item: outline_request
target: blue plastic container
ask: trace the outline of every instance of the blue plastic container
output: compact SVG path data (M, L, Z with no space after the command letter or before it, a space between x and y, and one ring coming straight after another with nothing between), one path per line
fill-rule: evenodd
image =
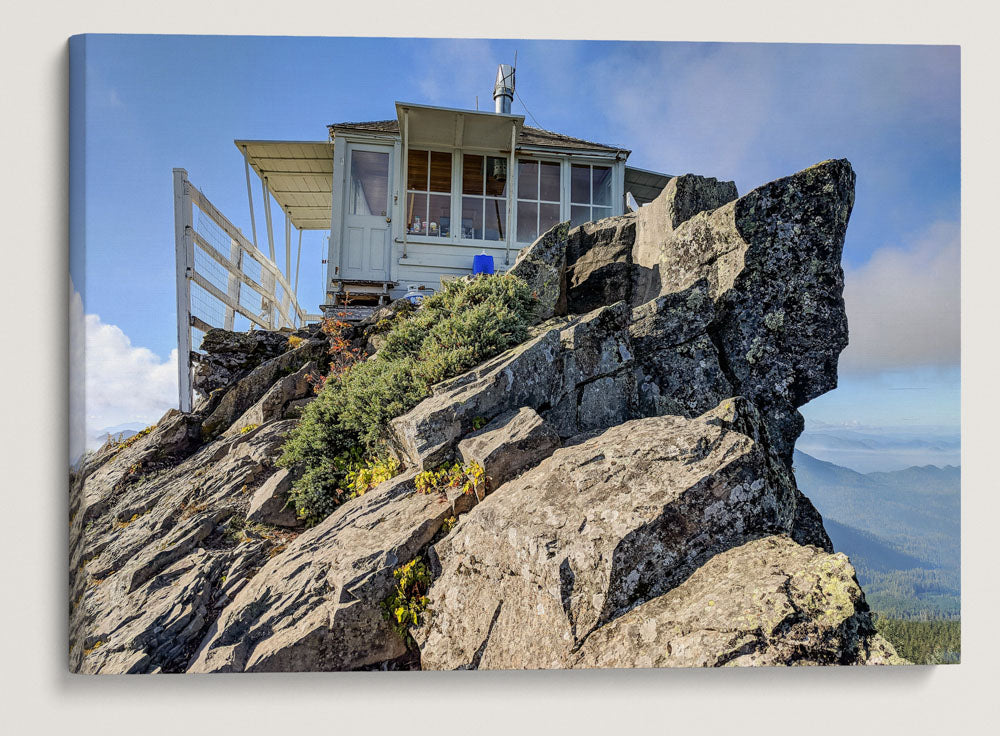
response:
M484 274L494 274L494 261L492 256L485 253L473 256L473 275Z

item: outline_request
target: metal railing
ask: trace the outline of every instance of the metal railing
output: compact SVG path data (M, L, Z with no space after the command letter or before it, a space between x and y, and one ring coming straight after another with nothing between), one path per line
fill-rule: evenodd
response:
M179 404L181 411L191 411L193 402L191 351L207 330L218 327L230 330L297 328L315 315L307 315L298 304L295 293L275 263L258 250L188 179L186 170L175 167L173 171L176 250Z

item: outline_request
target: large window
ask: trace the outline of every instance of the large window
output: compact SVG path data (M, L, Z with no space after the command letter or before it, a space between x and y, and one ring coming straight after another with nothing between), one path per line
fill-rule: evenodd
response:
M428 236L449 237L451 233L451 201L452 153L411 149L408 153L407 201L406 205L407 211L406 228L408 233Z
M459 237L465 239L496 241L504 241L506 228L506 202L508 175L506 158L466 154L462 158L462 171L461 228L458 232Z
M612 171L611 167L583 164L573 164L571 168L571 200L570 221L573 226L611 216L612 190Z
M523 243L531 243L541 234L560 222L561 165L557 162L526 160L518 160L517 215L517 224L516 241Z

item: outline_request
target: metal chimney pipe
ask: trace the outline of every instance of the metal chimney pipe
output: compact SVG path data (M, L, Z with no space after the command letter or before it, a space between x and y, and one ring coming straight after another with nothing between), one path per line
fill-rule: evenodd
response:
M495 106L495 112L498 114L510 114L514 94L515 80L515 71L512 66L505 64L499 64L493 95Z

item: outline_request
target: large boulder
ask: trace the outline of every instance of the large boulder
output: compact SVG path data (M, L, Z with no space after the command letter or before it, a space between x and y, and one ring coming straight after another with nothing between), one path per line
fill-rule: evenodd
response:
M228 388L218 390L221 395L208 415L202 423L202 435L208 439L214 438L223 432L256 403L272 388L279 379L295 373L305 365L313 361L322 361L327 356L328 344L325 339L311 339L305 341L297 347L259 365Z
M289 335L283 332L263 330L254 330L247 332L237 332L216 328L205 333L195 356L196 360L193 379L194 389L205 397L217 389L229 386L259 365L289 350Z
M877 634L852 567L844 554L831 555L812 546L800 546L787 537L773 536L749 542L713 557L676 588L633 609L591 634L570 661L571 667L700 667L713 666L905 664L890 644Z
M554 452L560 445L560 435L530 407L503 414L482 429L469 435L458 444L458 451L465 464L478 463L484 470L486 491L491 492L524 470L536 465Z
M673 231L699 213L714 210L736 199L738 190L732 181L719 181L714 178L687 174L671 179L660 195L647 205L638 210L635 236L631 256L633 267L631 283L632 293L630 298L633 304L641 304L661 294L663 290L660 274L661 268L669 263L669 258L663 248L670 241Z
M618 301L630 301L631 292L632 250L635 242L637 213L630 213L583 224L569 231L566 248L566 299L568 313L582 314Z
M514 265L509 272L527 283L536 299L535 316L539 322L566 312L566 251L569 226L566 221L557 225L541 235L535 242L520 251Z
M452 511L446 499L439 493L422 494L415 490L413 472L382 483L371 491L344 504L322 523L298 536L281 554L273 558L247 583L213 623L189 668L189 672L318 671L358 669L403 657L407 650L403 638L392 629L381 607L394 585L393 570L419 556Z
M410 465L429 468L452 458L459 440L473 431L476 420L488 422L505 413L527 407L537 410L563 438L581 431L609 427L629 418L632 374L629 370L632 358L628 345L629 306L624 302L618 302L572 320L568 326L557 326L458 377L436 385L432 394L408 413L389 422L393 443L398 454Z
M309 361L296 371L279 379L264 393L262 397L231 425L226 434L231 435L244 431L249 427L255 427L283 417L286 411L293 402L309 398L314 394L314 385L311 379L319 373L316 361Z
M440 571L430 590L430 622L417 635L423 668L481 668L565 667L574 650L593 632L637 605L670 591L714 555L762 535L789 532L794 519L795 487L789 471L771 449L754 407L738 397L694 420L671 416L634 420L614 427L589 440L559 450L539 465L502 487L460 519L453 531L432 549Z

